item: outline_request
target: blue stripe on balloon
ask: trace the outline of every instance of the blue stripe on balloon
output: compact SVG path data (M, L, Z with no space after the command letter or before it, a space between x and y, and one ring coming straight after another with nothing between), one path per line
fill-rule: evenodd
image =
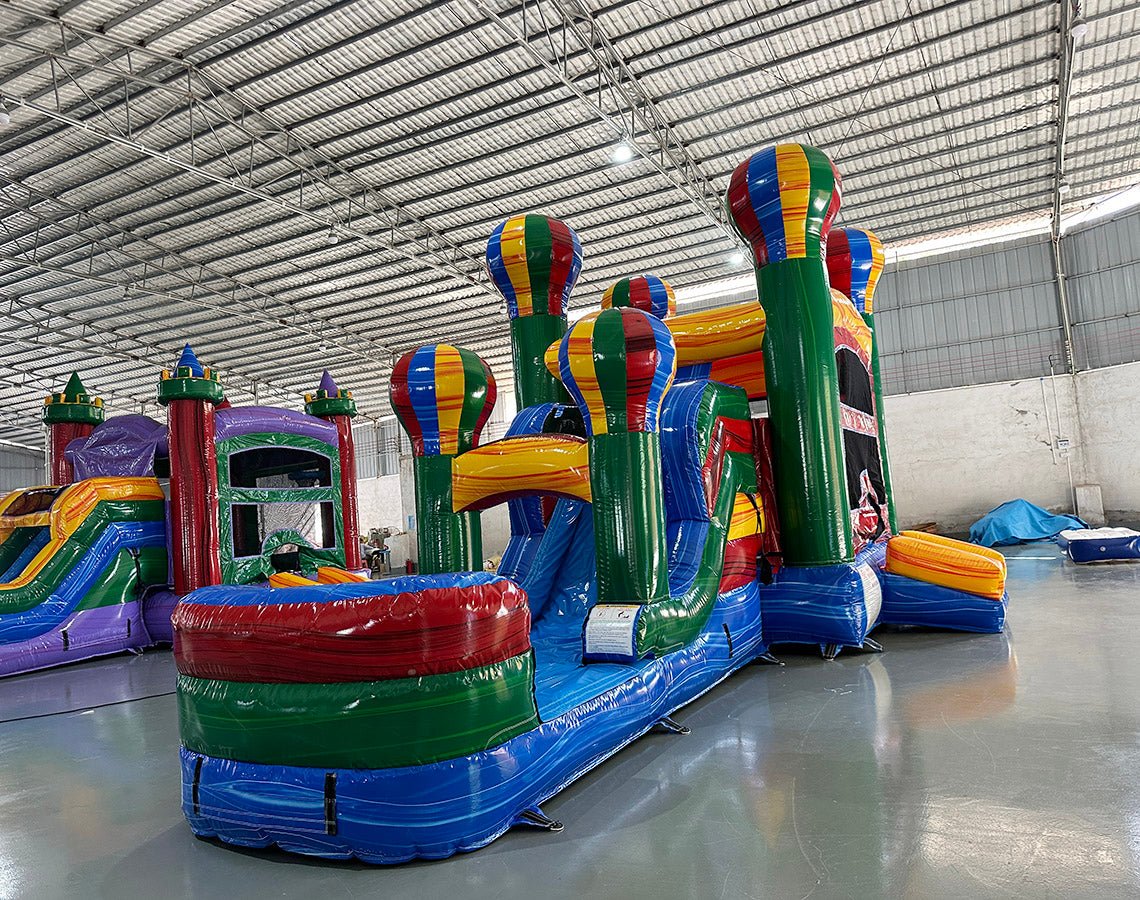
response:
M646 430L651 433L658 431L660 406L674 376L676 351L669 327L659 318L649 316L660 361L656 369L646 408Z
M508 315L512 320L518 316L517 298L502 257L501 240L505 226L509 220L505 220L495 227L488 241L486 252L486 264L488 272L500 293L504 296L508 307Z
M861 313L865 311L867 289L873 265L873 255L870 241L866 233L860 230L852 228L845 230L848 241L849 252L851 263L851 281L850 298L857 310Z
M748 164L747 181L749 197L764 236L769 263L787 259L787 249L779 184L775 147L766 147L752 156Z
M407 376L409 398L422 431L424 451L424 455L440 455L440 431L436 398L435 359L436 345L428 345L418 349L414 354L410 363Z

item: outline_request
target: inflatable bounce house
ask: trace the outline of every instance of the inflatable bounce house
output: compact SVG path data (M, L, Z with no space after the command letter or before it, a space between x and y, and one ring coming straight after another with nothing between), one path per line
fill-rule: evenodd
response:
M793 144L761 150L734 171L726 203L754 254L761 302L678 315L671 286L651 274L621 279L603 294L601 308L568 327L566 306L584 260L577 235L562 222L538 214L512 217L493 230L487 249L487 267L508 308L519 411L503 440L479 443L497 394L491 370L475 353L443 343L404 354L391 374L391 401L413 448L420 575L373 583L320 584L300 577L287 588L239 585L201 588L183 599L174 616L182 741L183 807L194 833L234 844L387 864L481 848L516 824L558 829L539 804L655 726L683 731L670 715L781 641L817 645L829 659L843 648L879 649L867 636L878 623L923 624L982 631L1002 629L1005 563L997 553L925 534L895 533L871 304L884 253L874 235L857 229L830 230L840 202L840 176L821 150ZM509 505L511 538L497 573L483 573L479 511L503 502Z
M62 392L46 397L43 416L49 430L51 485L13 491L0 499L0 675L10 675L172 641L171 613L179 597L203 586L293 578L292 570L325 571L328 579L361 565L356 539L356 488L350 420L356 411L350 395L337 389L328 372L307 404L308 414L264 407L230 407L218 377L202 367L187 344L173 372L163 372L157 399L167 407L168 426L141 414L105 418L102 400L89 394L75 373Z

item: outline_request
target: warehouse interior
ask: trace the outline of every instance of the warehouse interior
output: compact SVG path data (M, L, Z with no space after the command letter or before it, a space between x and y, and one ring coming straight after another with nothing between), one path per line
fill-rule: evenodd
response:
M1131 0L5 0L0 4L0 896L1134 896L1140 891L1140 4ZM709 609L674 643L633 632L627 664L645 699L658 681L694 684L627 728L619 688L594 725L542 670L572 589L590 598L575 631L575 679L617 668L617 653L590 645L608 582L642 567L676 596L680 492L669 412L695 383L719 424L741 421L723 475L756 516L747 584L730 582L723 546ZM1009 501L1027 501L1042 517L1070 523L999 543L995 627L889 616L861 605L861 631L850 640L781 627L778 601L765 600L796 567L850 567L889 606L893 541L939 535L967 543ZM516 676L494 666L530 665L531 728L420 756L303 754L307 702L337 725L386 679L416 684L409 704L478 663L505 698ZM863 492L853 483L847 395L829 342L829 406L785 311L812 299L774 273L802 190L807 256L837 293L829 233L872 234L863 300L845 291L861 328L876 445ZM478 603L530 618L509 660L472 651L452 668L303 676L329 636L314 634L328 608L369 599L383 615L339 627L364 639L388 627L392 599L412 597L424 632L406 643L442 653L427 623L449 601L472 641ZM116 525L114 583L154 638L75 657L72 611L36 632L36 613L77 594L77 616L97 599L96 537L62 562L86 524L66 524L82 484ZM863 549L847 526L847 554L795 556L831 526L800 514L787 474L802 463L807 495L835 480L841 514L867 512L867 489L881 525ZM207 681L310 691L282 701L278 738L241 742L273 716L192 692ZM375 835L424 827L445 764L466 787L439 820L461 823L469 810L471 836L416 838L405 853ZM603 322L624 331L620 392L630 448L650 434L647 458L602 455L615 419ZM730 350L687 350L687 322L724 322L697 338L726 346L759 321L744 361L762 369L738 381L715 373ZM524 781L560 756L501 828L479 796L508 768ZM489 488L461 510L460 475L503 446L498 480L532 478L526 489ZM725 519L722 543L732 548L729 494L721 510L708 460L721 439L694 438L710 533ZM298 662L257 669L259 631L275 614ZM727 601L757 605L757 636L725 619L727 660L708 662ZM438 726L381 716L360 726L361 748ZM635 416L634 332L660 370ZM570 715L567 735L595 731L596 747L536 749ZM527 354L522 323L545 317L554 329ZM661 314L632 299L639 279L670 301ZM1088 566L1064 541L1086 539L1111 559ZM312 793L319 838L291 831ZM534 247L551 248L540 316ZM449 378L458 366L454 439L446 450ZM346 644L322 661L327 669L373 654ZM317 446L326 471L279 464ZM311 599L313 622L300 626L280 610ZM524 227L531 254L509 259L508 236ZM802 154L806 181L792 186L786 147ZM142 602L166 589L158 631Z

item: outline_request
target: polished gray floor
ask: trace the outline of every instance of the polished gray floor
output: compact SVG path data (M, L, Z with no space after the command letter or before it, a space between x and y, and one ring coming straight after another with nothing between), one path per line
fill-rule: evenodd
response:
M306 861L274 852L243 852L192 838L179 813L173 668L169 652L103 661L0 682L0 899L71 897L494 897L814 897L1139 897L1140 878L1140 564L1081 568L1063 562L1052 545L1033 545L1010 553L1010 624L1005 636L887 632L882 655L844 654L830 665L808 655L784 654L785 667L750 667L679 714L694 732L686 737L654 734L642 739L546 805L547 812L566 823L563 834L514 831L480 852L441 862L384 869Z

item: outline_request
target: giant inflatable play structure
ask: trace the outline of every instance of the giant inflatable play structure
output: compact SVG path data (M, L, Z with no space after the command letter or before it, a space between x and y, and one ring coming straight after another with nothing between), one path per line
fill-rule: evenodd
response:
M872 310L883 248L869 231L830 228L840 203L840 175L820 150L791 143L761 150L736 168L728 190L727 209L754 254L760 302L680 314L667 281L649 274L621 279L605 292L600 308L568 326L567 305L584 260L578 237L565 223L540 215L512 216L491 233L485 261L509 313L518 412L504 439L479 442L496 398L495 378L475 352L442 343L412 349L394 367L390 401L413 447L420 574L381 582L323 584L303 573L267 587L225 577L188 594L174 611L184 811L194 832L238 845L389 864L479 848L517 824L558 828L541 810L542 802L655 726L682 731L671 714L780 642L808 643L831 659L844 648L880 649L867 635L879 624L926 624L981 631L1002 629L1005 561L991 552L921 533L895 532ZM497 573L483 573L480 511L503 502L508 504L512 536ZM253 484L231 482L226 504L253 502Z
M356 409L349 393L339 390L327 372L303 413L267 407L231 407L225 400L221 382L186 345L174 369L163 373L156 399L167 408L167 425L135 413L104 419L103 401L89 394L76 373L62 391L46 398L42 417L49 430L50 485L14 491L0 499L0 675L10 675L172 641L171 613L179 598L205 585L258 583L299 568L309 572L360 569L351 419Z
M377 862L443 857L485 845L515 825L559 828L540 808L548 798L655 726L683 732L670 715L779 643L805 643L833 659L843 648L879 650L869 633L879 625L932 625L970 631L1002 630L1005 565L1000 554L935 536L896 530L872 304L885 253L865 229L830 227L840 205L840 174L815 147L791 144L759 150L733 172L725 204L755 260L759 302L681 314L666 279L638 274L612 284L596 309L569 326L567 307L584 260L577 234L561 221L531 213L506 219L488 238L487 268L508 309L518 413L501 440L479 441L497 397L495 377L475 352L440 342L409 350L393 368L390 401L412 445L419 574L370 583L360 579L351 437L352 399L326 376L302 413L225 404L220 381L188 351L159 384L168 426L136 415L107 420L77 379L47 404L55 485L8 495L0 509L0 665L9 673L173 637L177 664L183 809L195 833L239 845ZM479 511L504 502L512 534L497 573L484 573Z

